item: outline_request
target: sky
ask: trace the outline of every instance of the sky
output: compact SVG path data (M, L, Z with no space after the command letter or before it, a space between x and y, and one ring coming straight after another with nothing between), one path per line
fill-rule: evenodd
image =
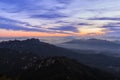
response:
M0 0L0 37L11 37L30 36L87 36L102 36L107 37L109 36L120 37L120 0Z

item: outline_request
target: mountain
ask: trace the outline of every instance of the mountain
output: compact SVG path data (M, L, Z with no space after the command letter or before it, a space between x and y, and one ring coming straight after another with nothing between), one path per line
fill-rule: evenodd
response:
M92 68L80 63L77 61L76 60L65 57L51 57L43 58L38 56L31 53L28 53L16 51L4 48L1 48L0 51L0 80L120 80L120 78L117 76L116 76L113 74L103 71L93 68Z
M114 42L118 44L120 44L120 40L115 40Z
M74 54L72 51L59 47L46 43L39 41L39 39L36 39L32 38L34 39L29 39L21 41L18 40L10 41L1 42L0 44L0 48L7 48L12 50L21 51L29 53L33 53L38 55L42 57L55 56L73 56Z
M120 52L120 44L118 44L112 41L103 40L97 39L74 39L76 40L72 40L59 45L58 46L71 49L76 49L87 50L102 51L107 51L117 53L119 50Z
M42 42L37 39L26 39L28 40L18 41L20 40L8 41L2 42L0 43L0 47L1 51L5 51L0 53L2 59L3 53L4 53L4 56L10 56L10 57L14 56L12 59L6 61L6 58L5 61L1 61L4 62L8 63L8 61L15 61L17 57L20 61L21 59L20 57L20 60L17 56L21 56L21 53L23 53L25 54L22 54L23 60L24 58L24 56L30 56L31 54L31 58L29 59L33 58L34 59L34 57L32 57L32 55L35 56L35 58L38 57L46 58L49 57L62 56L66 56L66 57L75 59L82 63L83 63L92 67L95 67L100 68L105 70L109 70L120 72L120 67L119 69L120 65L120 59L119 57L107 56L103 54L108 54L108 52L104 52L102 53L96 54L96 52L92 51L92 52L85 50L86 51L78 50L79 51L70 50L59 47L46 43ZM17 55L15 54L16 56L13 55L10 53L19 53ZM8 65L5 66L7 67L3 70L7 70L8 72ZM30 61L25 60L28 62ZM20 69L19 66L18 69ZM12 55L8 55L10 54ZM18 62L20 62L19 60ZM27 64L26 62L25 64ZM11 63L10 65L12 65ZM14 62L13 63L14 65Z

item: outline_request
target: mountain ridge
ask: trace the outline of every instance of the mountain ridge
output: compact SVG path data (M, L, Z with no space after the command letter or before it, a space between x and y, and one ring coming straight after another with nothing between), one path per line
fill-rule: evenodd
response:
M57 45L64 48L73 49L89 50L100 51L107 51L111 52L118 53L119 50L120 52L120 44L115 43L117 42L104 40L98 39L75 39L67 42L65 42L64 43Z

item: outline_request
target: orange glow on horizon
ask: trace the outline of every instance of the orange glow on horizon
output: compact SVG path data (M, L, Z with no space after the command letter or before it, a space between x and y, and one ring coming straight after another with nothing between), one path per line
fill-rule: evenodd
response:
M60 37L64 36L62 37L67 36L87 36L91 35L89 36L94 35L92 36L97 35L101 35L105 34L105 31L99 28L85 29L81 28L77 29L79 30L79 33L72 33L68 34L58 33L50 32L52 33L48 32L50 33L44 32L34 32L20 31L16 31L10 30L0 29L0 37L35 37L39 36L44 37L45 35L45 37L49 36L53 37L51 36L56 36Z
M69 36L69 34L56 33L52 33L42 32L30 32L22 31L18 31L8 30L0 29L0 37L26 37L39 36Z

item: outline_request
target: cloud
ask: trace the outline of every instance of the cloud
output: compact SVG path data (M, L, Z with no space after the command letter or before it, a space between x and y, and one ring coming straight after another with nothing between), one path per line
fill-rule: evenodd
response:
M73 26L58 26L54 28L48 28L51 30L56 30L63 31L67 31L78 32L77 28Z
M14 25L10 24L12 25L8 24L1 24L0 22L0 28L2 29L11 30L20 31L18 30L26 31L30 31L41 32L45 32L46 31L42 30L34 28L29 28L22 26Z
M28 26L35 27L33 26L29 23L28 22L24 22L16 20L3 17L0 17L0 24L4 24L13 25L19 25Z
M59 20L54 23L69 23L71 22L65 21L61 21Z
M98 18L89 18L89 20L112 20L119 21L120 19L120 18L110 17L102 17Z
M1 22L4 23L8 23L17 24L15 23L24 24L29 24L27 23L16 20L3 17L0 17L0 24Z
M2 10L7 12L10 13L14 13L25 12L29 14L29 12L34 12L32 13L37 12L40 11L38 12L53 10L57 11L65 8L65 5L63 5L54 0L9 0L11 1L7 0L0 0L0 3L4 4L4 6L2 5L1 4L0 8L2 8ZM68 1L63 1L66 2Z
M58 3L67 4L71 3L73 0L56 0Z
M46 13L44 14L32 15L31 18L40 18L47 19L51 19L64 18L69 17L67 16L62 14L56 13Z
M30 0L9 0L11 1L7 0L0 0L0 3L2 3L6 5L2 7L2 10L7 12L10 13L14 13L24 11L24 10L29 8L30 4ZM0 5L0 7L1 7L1 6Z
M109 23L103 26L101 26L107 30L106 33L107 31L106 35L116 36L120 34L120 23L119 25L116 21L116 23Z
M92 25L94 24L84 23L79 23L77 24L82 26L86 25L89 26L87 25Z
M120 23L118 22L111 22L101 27L106 28L112 28L110 27L115 28L117 27L120 28Z
M118 2L119 3L120 1L118 0L114 1L110 0L111 1L105 0L104 3L100 0L91 0L93 1L85 0L0 0L0 16L3 16L1 17L0 18L0 27L1 29L14 30L18 31L19 30L29 31L44 32L58 32L60 31L62 33L71 31L76 33L78 32L77 28L81 28L81 26L86 27L94 28L95 27L100 28L101 24L103 29L103 27L111 31L119 31L119 23L113 24L114 23L108 24L106 23L108 23L107 20L116 21L120 21L120 18L115 16L118 16L120 13L118 5L119 6ZM104 25L102 24L107 24L107 25L102 26ZM101 21L99 23L99 20L103 20ZM75 27L76 26L77 26L79 27ZM83 31L85 31L84 29ZM105 6L107 7L104 7ZM81 18L83 19L80 19ZM91 22L88 22L89 21ZM87 23L84 23L85 22ZM66 25L68 26L65 26Z
M28 0L16 0L18 1L14 0L9 0L11 1L7 0L0 0L0 2L2 2L10 4L23 5L24 4L28 2L26 1L30 1ZM22 4L22 3L23 3L23 4Z
M0 21L3 21L15 23L21 23L19 21L13 20L8 18L0 17Z

